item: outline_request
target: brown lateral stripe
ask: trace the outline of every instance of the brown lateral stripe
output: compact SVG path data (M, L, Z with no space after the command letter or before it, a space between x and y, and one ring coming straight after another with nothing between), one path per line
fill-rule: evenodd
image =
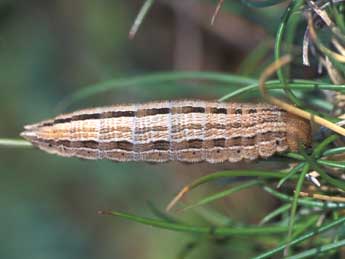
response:
M99 142L92 140L77 141L65 140L56 140L58 141L42 139L37 139L37 142L44 142L52 146L63 146L73 148L80 148L99 149L103 151L117 149L127 151L134 151L134 148L139 151L160 150L170 150L170 142L163 140L154 141L149 143L141 144L140 143L135 145L132 142L126 141ZM215 139L206 141L206 148L213 147L221 147L225 148L228 146L252 146L257 144L256 136L248 137L239 137L241 136L227 139L223 138ZM191 148L198 149L203 148L203 144L204 140L200 139L192 139L179 142L173 142L171 143L174 150L186 149ZM262 133L263 138L262 141L271 140L275 138L283 137L286 135L281 132L268 132L263 134Z
M152 149L159 150L169 150L170 148L170 143L169 141L159 140L160 141L155 141L151 143L151 147L153 148L148 148L144 151L148 151ZM141 145L145 146L145 144L138 144Z
M187 141L188 143L188 148L194 148L198 149L202 148L203 142L203 140L199 139L192 139Z
M117 149L127 151L133 151L134 147L134 144L128 141L113 141L111 142L101 142L99 145L99 149L103 151L104 150L110 150Z
M222 147L224 148L226 144L224 143L226 143L226 139L224 138L220 138L218 139L214 139L213 141L213 145L216 147Z
M61 145L65 147L74 148L78 149L79 148L83 148L96 149L105 150L118 149L126 151L133 151L133 143L126 141L101 142L93 141L94 140L82 141L58 140L59 141L49 140L48 140L47 143L54 146L59 146Z
M242 146L242 138L241 136L236 136L236 137L228 139L227 141L227 145L230 146ZM250 140L246 142L251 144L247 144L250 145L254 145L257 143L254 141L250 141ZM248 138L243 138L243 139L247 139Z

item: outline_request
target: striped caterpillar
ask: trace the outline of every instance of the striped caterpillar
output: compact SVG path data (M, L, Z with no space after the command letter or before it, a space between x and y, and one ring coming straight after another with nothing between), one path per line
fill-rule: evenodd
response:
M60 115L50 120L43 121L39 123L25 126L25 131L20 134L35 146L45 151L62 156L89 159L108 159L116 161L133 161L164 162L172 160L187 162L197 162L206 161L210 163L229 162L238 162L242 160L254 160L260 157L267 158L278 152L282 152L287 150L296 151L301 143L307 147L311 142L311 130L309 122L272 105L267 104L227 103L212 101L186 100L179 101L164 101L86 109L67 114Z

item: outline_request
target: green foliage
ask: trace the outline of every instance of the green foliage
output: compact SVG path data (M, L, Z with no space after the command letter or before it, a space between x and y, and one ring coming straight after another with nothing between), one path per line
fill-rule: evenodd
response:
M257 8L262 8L272 6L280 3L286 1L284 0L261 0L257 1L249 0L242 0L243 3L250 7Z

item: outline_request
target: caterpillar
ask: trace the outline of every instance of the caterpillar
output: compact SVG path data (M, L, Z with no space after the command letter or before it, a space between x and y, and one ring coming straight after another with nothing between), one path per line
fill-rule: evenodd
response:
M68 157L77 157L87 159L108 159L120 162L131 161L164 162L175 160L185 162L201 162L218 163L227 161L236 162L243 160L254 160L258 158L268 158L274 154L289 150L294 151L298 150L300 144L308 147L311 143L311 128L309 122L275 106L267 104L231 103L212 101L190 100L178 100L174 101L159 101L140 104L120 105L87 109L60 115L52 119L25 126L21 136L40 149L58 155Z

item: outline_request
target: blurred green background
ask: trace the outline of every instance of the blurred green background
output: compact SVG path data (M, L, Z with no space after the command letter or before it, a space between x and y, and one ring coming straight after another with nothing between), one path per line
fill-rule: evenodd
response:
M256 77L270 58L274 33L286 4L264 9L251 9L236 1L227 0L214 26L208 25L217 1L159 1L155 4L133 40L128 40L128 32L143 2L136 0L79 0L39 1L1 0L0 5L0 131L1 137L17 138L24 125L55 116L60 110L59 103L66 97L86 86L117 78L124 78L164 71L213 71L244 74ZM0 209L0 258L43 258L137 258L148 259L175 258L191 239L190 235L171 232L140 225L117 218L96 215L99 209L114 209L142 215L152 215L147 202L151 202L161 210L181 187L201 175L230 167L230 165L213 166L204 164L190 165L172 163L159 165L139 163L114 163L107 161L84 161L53 156L35 149L0 149ZM73 104L63 111L70 111L78 108L127 102L190 97L206 99L217 99L227 92L227 86L200 86L197 81L184 84L159 85L154 87L137 84L94 96ZM213 204L227 215L247 223L256 223L275 206L275 201L266 195L254 189ZM248 247L253 245L248 238L235 238L226 246L220 246L215 242L202 242L200 249L193 251L189 258L245 258L252 255ZM205 223L196 212L177 215L201 225ZM256 50L264 62L252 61L243 67L243 62ZM189 197L199 197L197 192ZM212 188L220 188L216 183ZM203 192L210 192L204 187Z

